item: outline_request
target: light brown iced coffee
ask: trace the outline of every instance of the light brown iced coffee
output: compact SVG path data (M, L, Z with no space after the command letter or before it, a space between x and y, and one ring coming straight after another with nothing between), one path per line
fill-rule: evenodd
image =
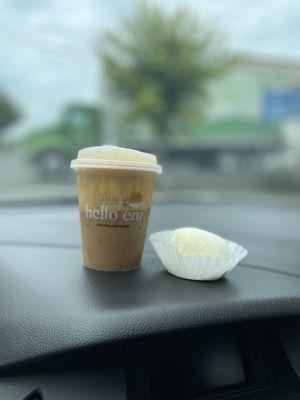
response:
M147 225L157 173L161 173L161 168L157 165L155 156L145 153L113 146L101 146L81 150L78 154L78 158L72 161L71 167L76 170L81 227L84 265L89 268L104 270L128 270L137 268L140 263L146 233Z

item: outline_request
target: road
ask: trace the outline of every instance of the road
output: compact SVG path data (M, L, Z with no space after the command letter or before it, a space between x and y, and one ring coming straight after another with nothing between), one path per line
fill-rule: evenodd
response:
M163 174L158 177L156 199L160 201L180 201L184 200L214 203L236 201L241 200L248 203L257 202L275 202L279 203L286 202L299 202L300 193L294 192L272 191L266 187L263 177L258 172L236 171L229 173L221 173L221 171L201 169L197 166L189 163L173 162L164 162L163 167ZM20 202L35 203L69 202L76 200L76 188L75 175L71 174L69 179L62 182L43 182L32 164L28 163L22 151L0 148L0 204L15 204Z

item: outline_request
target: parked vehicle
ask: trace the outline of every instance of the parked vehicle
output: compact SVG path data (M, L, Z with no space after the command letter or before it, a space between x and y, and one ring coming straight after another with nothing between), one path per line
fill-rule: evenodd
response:
M24 142L25 151L29 160L38 166L38 173L43 178L47 178L56 179L67 174L69 169L69 162L76 154L78 149L89 146L99 144L101 137L101 115L98 109L94 106L79 104L73 104L66 107L62 113L59 121L52 126L45 127L33 132L27 136Z

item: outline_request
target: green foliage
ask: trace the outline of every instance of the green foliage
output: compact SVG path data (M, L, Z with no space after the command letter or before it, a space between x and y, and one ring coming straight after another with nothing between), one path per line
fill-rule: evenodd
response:
M220 46L217 35L213 30L205 25L193 14L183 9L170 13L155 5L142 2L137 8L134 14L115 32L109 32L107 36L107 48L100 52L107 77L115 93L126 102L127 118L134 121L141 120L149 122L155 133L166 135L172 131L172 124L178 119L188 119L200 114L205 106L207 82L222 71L227 63L228 59L225 52Z
M0 90L0 131L19 120L21 116L20 112L16 105L10 100L4 92Z

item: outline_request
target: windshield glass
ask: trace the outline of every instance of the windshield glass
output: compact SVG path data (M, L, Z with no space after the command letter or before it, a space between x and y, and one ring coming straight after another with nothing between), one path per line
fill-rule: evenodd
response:
M296 0L277 0L272 2L237 0L223 2L214 0L122 1L71 0L21 1L1 0L0 49L0 180L0 205L25 202L74 201L76 193L74 172L68 167L80 148L108 143L156 153L164 171L158 178L157 199L214 202L228 200L259 202L298 200L300 185L300 23L300 3Z

